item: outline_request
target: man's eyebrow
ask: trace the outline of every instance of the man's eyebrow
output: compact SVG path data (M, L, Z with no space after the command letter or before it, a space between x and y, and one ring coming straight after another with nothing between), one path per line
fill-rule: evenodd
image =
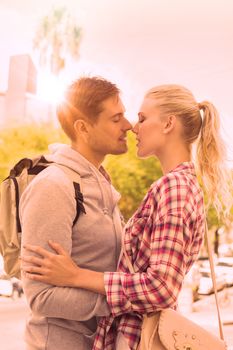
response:
M111 116L111 118L118 117L119 116L120 117L125 113L121 112L119 113L117 113Z

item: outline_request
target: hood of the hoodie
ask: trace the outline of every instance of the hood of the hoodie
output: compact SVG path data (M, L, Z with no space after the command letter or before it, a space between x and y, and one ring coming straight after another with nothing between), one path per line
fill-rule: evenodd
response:
M48 161L56 162L57 163L66 166L71 169L75 171L80 175L83 180L86 178L94 177L97 181L101 191L104 203L106 203L106 196L104 186L105 188L104 184L107 180L109 182L107 174L104 174L104 171L100 171L90 162L78 152L73 149L69 145L57 143L49 145L48 149L50 153L45 156ZM115 190L113 186L111 186L113 199L114 202L117 203L121 197L119 193Z
M55 162L59 164L64 165L79 173L81 177L84 177L93 176L93 168L94 166L84 157L78 152L71 148L71 146L64 144L56 143L52 143L54 144L50 144L48 148L50 153L46 155L46 159L50 161Z

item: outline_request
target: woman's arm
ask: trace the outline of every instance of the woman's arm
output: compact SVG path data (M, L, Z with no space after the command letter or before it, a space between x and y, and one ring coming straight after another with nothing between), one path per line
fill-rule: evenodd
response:
M83 269L76 265L68 253L64 250L60 244L50 241L49 244L57 254L54 254L41 247L32 245L25 245L24 248L29 251L37 254L37 257L33 256L24 256L20 259L23 261L22 266L22 270L26 277L29 279L41 282L58 286L76 287L78 288L87 289L94 292L106 295L104 284L104 274L100 272L96 272L91 270Z
M151 251L149 265L145 272L128 273L122 271L101 273L79 268L61 246L55 243L49 243L58 254L56 255L48 252L42 248L36 247L28 247L33 252L40 255L43 259L35 260L30 256L27 261L37 265L37 267L29 267L24 270L29 273L28 278L30 278L44 282L62 286L69 286L82 288L104 294L106 294L107 301L113 315L116 316L127 313L136 312L143 314L152 312L175 305L183 280L186 262L183 237L184 225L183 219L179 216L170 215L160 220L154 227L154 231L152 234ZM160 237L160 239L155 239L155 237ZM147 253L147 250L141 253Z
M150 260L148 268L145 272L128 273L123 271L117 272L109 272L101 273L79 268L59 244L55 243L50 243L50 245L59 255L48 252L42 248L37 247L27 246L34 253L39 254L42 258L36 260L32 257L28 258L27 261L37 265L37 267L28 267L24 269L28 273L28 278L44 282L62 286L69 286L87 289L99 293L106 294L108 304L113 315L117 316L121 314L133 312L146 313L158 311L158 309L170 307L176 304L177 297L183 281L186 260L184 252L183 232L184 228L184 223L182 217L170 215L160 220L154 227L153 237L160 237L159 240L152 237L151 249L154 253L150 255Z

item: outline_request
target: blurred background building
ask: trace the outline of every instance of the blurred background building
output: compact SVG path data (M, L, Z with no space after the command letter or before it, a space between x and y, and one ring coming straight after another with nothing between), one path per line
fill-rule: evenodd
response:
M15 55L10 57L8 83L7 91L3 92L0 91L0 127L7 127L16 126L22 124L34 122L39 120L44 122L49 121L55 121L55 115L54 106L49 102L41 100L36 96L37 86L37 71L33 62L30 56L26 54L22 55Z

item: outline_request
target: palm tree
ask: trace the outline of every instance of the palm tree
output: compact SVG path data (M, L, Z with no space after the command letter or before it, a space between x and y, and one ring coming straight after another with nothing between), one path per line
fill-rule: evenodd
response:
M79 49L81 38L82 31L80 27L75 24L74 18L67 12L66 8L62 7L63 8L55 8L46 16L42 19L38 27L35 35L33 44L35 50L39 50L39 60L41 66L49 66L51 71L54 75L59 75L60 71L65 68L65 58L68 54L74 59L78 59L79 55Z

